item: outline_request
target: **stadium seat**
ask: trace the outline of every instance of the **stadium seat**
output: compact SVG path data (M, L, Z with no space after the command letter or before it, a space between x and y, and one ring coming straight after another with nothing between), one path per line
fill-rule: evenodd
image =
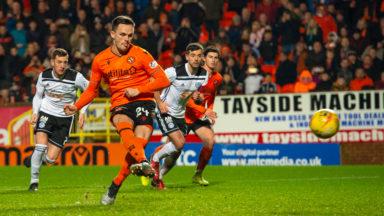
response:
M275 82L275 74L277 69L276 65L263 64L261 67L261 70L265 73L271 74L272 78L272 81Z
M294 91L294 84L285 84L287 85L280 86L279 90L280 89L279 93L293 93Z
M232 19L236 14L236 12L232 11L225 11L223 15L223 17L220 21L220 26L224 28L229 28L232 23Z

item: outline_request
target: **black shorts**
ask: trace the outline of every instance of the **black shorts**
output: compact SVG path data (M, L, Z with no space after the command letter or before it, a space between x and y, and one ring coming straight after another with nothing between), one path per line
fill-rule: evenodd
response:
M127 104L115 107L111 110L111 122L113 122L112 120L114 115L118 114L122 114L126 115L133 120L135 126L140 125L148 125L153 126L153 119L155 107L156 105L154 101L136 101Z
M202 127L206 127L211 129L211 122L210 124L209 120L199 120L201 119L197 120L191 124L188 124L188 135L190 131L194 131L194 132L198 129Z
M159 127L163 134L163 135L167 135L172 132L179 130L185 135L187 134L187 126L184 118L176 118L168 114L161 114L158 110L156 113L156 117Z
M54 145L58 147L63 148L65 143L68 141L70 131L71 131L72 124L73 122L74 116L66 117L59 117L48 114L44 112L40 111L34 132L43 132L47 134L48 136L48 141Z

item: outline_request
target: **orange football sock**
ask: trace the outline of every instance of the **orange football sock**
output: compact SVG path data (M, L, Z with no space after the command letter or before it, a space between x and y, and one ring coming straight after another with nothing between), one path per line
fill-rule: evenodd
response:
M145 144L146 146L147 140L142 138L136 137L134 136L133 129L132 125L128 122L122 122L115 125L119 134L123 142L124 147L127 148L128 152L137 162L141 162L145 160L146 160L144 149Z
M117 176L113 179L114 184L120 186L126 178L130 175L130 171L129 168L132 164L136 163L135 159L128 153L127 153L123 164Z
M202 172L208 163L211 157L213 149L211 149L207 147L203 147L200 153L197 169L198 172Z

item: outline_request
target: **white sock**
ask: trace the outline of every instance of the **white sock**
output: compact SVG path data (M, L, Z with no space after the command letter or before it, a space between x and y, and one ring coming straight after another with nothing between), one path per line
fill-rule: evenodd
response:
M163 178L176 164L177 160L181 153L181 151L178 151L166 157L165 158L162 165L160 169L159 175L159 179L163 179Z
M31 158L31 183L38 183L39 181L39 175L40 169L47 147L46 145L42 144L36 144L35 147L34 151Z
M174 146L172 142L168 142L156 153L155 153L153 157L153 161L158 162L163 158L168 156L172 154L173 153L178 151L175 146Z

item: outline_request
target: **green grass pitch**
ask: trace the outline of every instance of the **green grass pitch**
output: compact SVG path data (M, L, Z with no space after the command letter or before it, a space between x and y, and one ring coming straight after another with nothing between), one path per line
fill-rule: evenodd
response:
M101 206L98 201L115 175L118 171L119 167L42 167L39 192L33 193L27 191L29 180L29 169L22 167L0 167L0 215L152 215L302 215L384 215L384 166L351 166L317 167L228 167L212 166L207 168L205 175L211 184L207 187L201 187L190 183L194 167L177 167L166 177L165 181L168 188L164 191L157 191L151 188L142 186L138 177L131 176L125 181L113 206Z

